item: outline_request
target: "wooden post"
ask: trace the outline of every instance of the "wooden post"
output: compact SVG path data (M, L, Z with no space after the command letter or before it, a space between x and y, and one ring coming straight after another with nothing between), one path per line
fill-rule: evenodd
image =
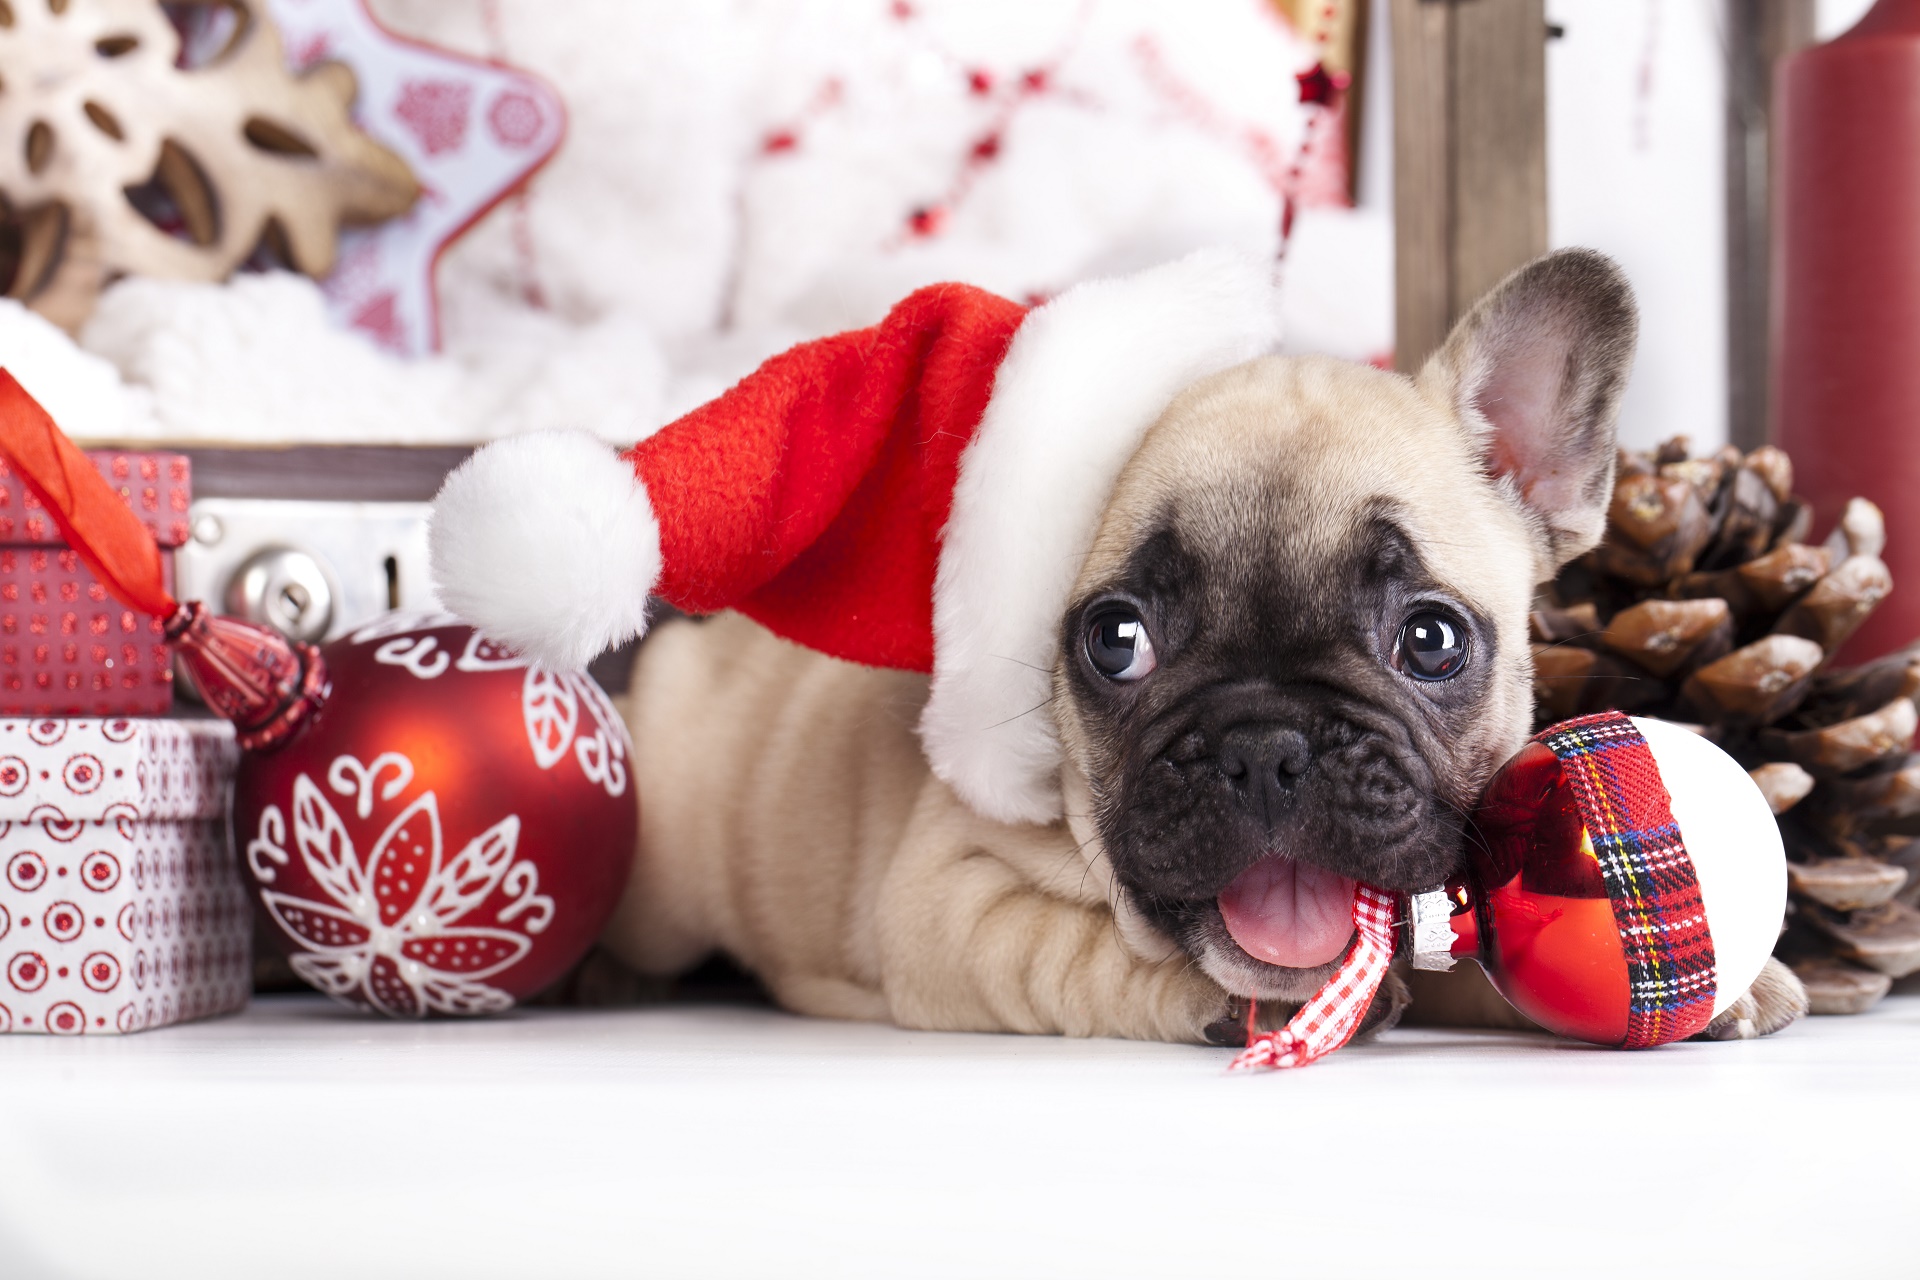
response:
M1454 320L1504 274L1546 250L1545 0L1390 0L1393 51L1396 255L1396 366L1411 373L1440 345Z
M1770 125L1773 68L1777 59L1813 41L1816 0L1736 0L1725 7L1727 41L1726 194L1728 329L1728 425L1730 442L1745 450L1769 440L1768 365L1770 297L1769 207L1771 202Z

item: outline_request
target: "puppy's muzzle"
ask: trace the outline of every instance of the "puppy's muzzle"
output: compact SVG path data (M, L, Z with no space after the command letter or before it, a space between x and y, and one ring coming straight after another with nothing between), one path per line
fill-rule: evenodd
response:
M1436 861L1425 828L1434 816L1430 773L1403 726L1383 713L1315 691L1293 692L1240 684L1211 691L1143 752L1104 822L1115 833L1107 840L1123 883L1139 894L1165 901L1208 901L1250 865L1274 854L1315 863L1353 878L1396 886L1404 863Z

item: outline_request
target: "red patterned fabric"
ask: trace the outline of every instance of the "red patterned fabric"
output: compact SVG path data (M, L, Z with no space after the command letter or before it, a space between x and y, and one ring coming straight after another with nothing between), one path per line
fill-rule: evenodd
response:
M948 520L962 452L974 437L994 386L995 374L1027 309L974 287L948 284L920 289L898 305L878 326L807 343L774 358L723 395L644 440L630 452L659 518L665 569L657 593L696 614L734 607L786 638L830 655L874 666L932 671L934 585L941 533Z
M1361 884L1356 890L1353 907L1356 936L1341 965L1317 993L1306 1002L1283 1029L1250 1038L1247 1047L1230 1065L1231 1070L1302 1067L1345 1045L1355 1034L1389 967L1394 949L1395 895Z
M1555 724L1537 737L1554 752L1571 784L1610 897L1627 965L1629 989L1628 1029L1622 1048L1650 1047L1683 1039L1703 1031L1711 1019L1716 993L1716 965L1712 939L1695 871L1670 808L1670 799L1649 746L1629 718L1617 711Z

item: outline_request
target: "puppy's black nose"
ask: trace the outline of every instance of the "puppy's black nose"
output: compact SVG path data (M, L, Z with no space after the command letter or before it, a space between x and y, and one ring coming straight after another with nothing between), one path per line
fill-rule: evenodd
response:
M1222 733L1218 758L1220 770L1248 802L1257 806L1268 820L1291 798L1296 785L1312 766L1312 749L1307 737L1299 731L1267 724L1244 724L1230 727Z

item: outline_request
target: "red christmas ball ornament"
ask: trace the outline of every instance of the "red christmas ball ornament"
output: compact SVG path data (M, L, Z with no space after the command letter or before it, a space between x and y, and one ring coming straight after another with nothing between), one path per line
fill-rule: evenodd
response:
M1437 892L1415 896L1408 904L1408 944L1415 967L1447 968L1455 958L1475 958L1514 1007L1550 1031L1601 1045L1646 1048L1695 1035L1748 991L1771 953L1786 909L1786 862L1778 827L1765 798L1737 762L1696 733L1668 722L1607 713L1553 726L1539 735L1495 776L1474 815L1464 872Z
M1612 1047L1649 1048L1698 1034L1748 991L1770 956L1786 906L1786 863L1778 827L1762 793L1733 758L1683 726L1611 712L1557 724L1542 732L1496 774L1473 813L1464 868L1444 886L1405 896L1359 885L1353 911L1357 937L1339 968L1284 1029L1253 1038L1235 1067L1306 1065L1352 1038L1397 949L1417 968L1445 970L1464 957L1479 962L1502 995L1533 1021L1558 1034Z
M334 998L396 1017L499 1012L545 988L582 956L605 925L624 887L638 826L625 729L602 690L585 674L543 672L449 617L382 619L307 657L331 688L300 696L292 722L242 757L235 786L233 828L262 909L297 975ZM201 677L191 646L186 663Z

